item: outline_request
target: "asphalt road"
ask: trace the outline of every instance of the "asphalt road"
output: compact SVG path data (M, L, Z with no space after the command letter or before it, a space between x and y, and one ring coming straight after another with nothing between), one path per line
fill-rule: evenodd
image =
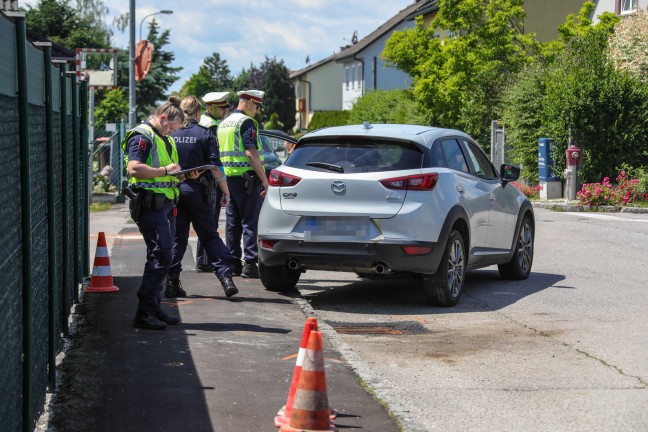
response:
M334 343L379 398L383 399L409 431L648 431L648 297L648 214L561 213L536 208L536 233L535 256L532 274L527 281L505 281L500 279L496 267L470 272L462 301L454 308L445 309L428 307L415 279L396 277L378 282L358 278L353 274L306 272L298 285L302 298L296 300L307 310L312 309L325 328L325 336Z

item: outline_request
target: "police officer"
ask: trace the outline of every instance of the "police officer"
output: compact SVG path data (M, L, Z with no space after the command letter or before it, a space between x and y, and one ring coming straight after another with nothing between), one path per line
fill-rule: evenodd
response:
M216 137L218 124L224 117L231 106L228 101L229 92L211 92L204 95L202 99L206 107L206 111L200 118L199 124L209 129L214 133L214 137ZM213 267L209 264L209 260L201 242L198 240L196 258L196 271L201 272L213 272ZM220 202L222 198L222 191L219 187L217 190L217 197L214 204L215 208L215 214L216 228L218 228L221 207Z
M263 148L258 135L258 124L254 117L262 107L264 92L257 90L238 91L239 99L237 108L217 126L221 160L225 169L231 194L231 201L226 210L226 239L229 250L237 260L244 259L241 271L241 278L259 278L259 273L257 264L258 258L257 233L258 229L258 218L262 202L268 187L268 180L263 165L263 156L258 152ZM240 247L243 238L244 252Z
M139 301L134 321L134 327L143 329L164 330L168 324L173 325L180 323L180 318L167 315L160 307L162 286L171 262L175 224L174 209L179 193L178 186L179 180L172 173L180 170L175 142L168 136L184 122L184 114L180 106L180 99L172 96L146 121L128 132L122 143L129 177L129 192L134 191L130 202L131 212L147 246L147 258L141 283L137 293Z
M216 194L206 176L214 178L218 186L222 191L221 205L226 206L229 202L229 192L225 174L217 168L203 173L201 177L187 180L180 185L180 199L177 210L176 230L175 241L165 294L166 297L185 297L186 293L182 288L179 277L182 270L182 262L188 242L190 223L192 223L200 241L204 246L209 260L220 282L227 298L237 294L238 290L232 279L234 267L234 259L218 234L214 216L214 208L212 201ZM217 166L221 164L218 153L216 139L212 131L198 124L201 108L199 100L194 96L188 96L182 100L181 106L188 120L186 124L172 134L178 150L178 156L183 162L184 169L190 169L208 164Z

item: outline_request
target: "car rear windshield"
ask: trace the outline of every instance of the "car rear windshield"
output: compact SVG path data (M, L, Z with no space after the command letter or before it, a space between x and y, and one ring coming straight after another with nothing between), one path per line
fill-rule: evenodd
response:
M343 139L306 142L299 145L285 163L286 166L317 171L328 171L342 173L376 172L385 171L404 170L421 168L423 159L423 152L413 144L408 142L402 142L375 140L369 140L364 139Z

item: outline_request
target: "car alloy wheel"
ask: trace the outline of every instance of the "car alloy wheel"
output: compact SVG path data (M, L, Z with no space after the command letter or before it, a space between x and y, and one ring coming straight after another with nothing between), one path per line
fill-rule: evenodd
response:
M448 239L442 260L435 274L431 275L423 275L422 280L422 285L425 296L429 304L436 306L448 307L456 305L461 297L465 277L466 265L466 257L463 237L460 232L456 230L452 230Z
M499 274L503 279L518 280L527 279L530 273L533 261L534 239L534 227L530 217L527 215L523 219L516 237L515 248L511 260L505 264L498 265Z

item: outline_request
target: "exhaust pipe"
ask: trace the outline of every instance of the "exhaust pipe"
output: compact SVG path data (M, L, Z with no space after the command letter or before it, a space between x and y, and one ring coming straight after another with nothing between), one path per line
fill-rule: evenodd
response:
M292 270L295 270L299 268L298 262L292 259L288 261L288 268Z
M377 263L371 270L377 274L385 274L392 273L392 270L384 264L382 263Z

